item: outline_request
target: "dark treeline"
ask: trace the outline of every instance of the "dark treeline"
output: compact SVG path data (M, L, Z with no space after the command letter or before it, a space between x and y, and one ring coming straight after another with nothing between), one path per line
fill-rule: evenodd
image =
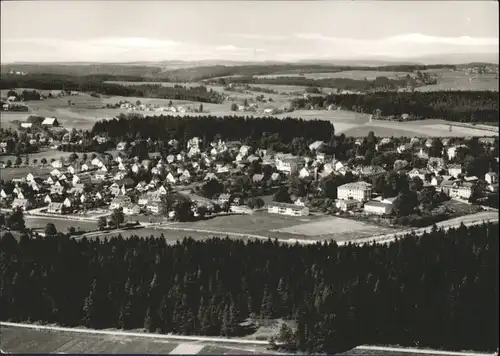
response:
M355 70L378 71L406 71L411 72L419 70L446 68L455 68L455 66L449 65L433 65L429 66L421 65L395 65L371 67L369 66L356 66L334 65L325 64L321 65L315 64L270 64L265 65L222 66L224 65L183 68L172 70L168 70L161 74L166 78L173 81L194 81L226 76L236 75L245 77L259 75L289 73L335 72Z
M0 84L0 89L23 88L32 88L42 90L67 90L98 93L106 95L132 97L142 97L181 100L188 100L217 103L222 100L219 94L202 86L198 87L186 87L179 85L173 87L169 87L160 85L143 84L137 85L123 85L112 83L105 83L105 81L134 81L139 82L143 79L139 77L134 77L103 75L73 76L46 74L29 74L24 76L12 75L3 75Z
M290 143L295 138L302 137L309 143L317 140L328 141L334 133L334 127L330 122L319 120L304 120L289 118L280 119L274 118L245 118L232 116L216 117L212 116L196 117L182 117L167 115L148 117L134 117L128 118L124 115L119 118L111 120L97 122L92 129L92 134L101 134L106 133L108 137L120 139L125 138L134 138L138 135L143 138L150 138L154 140L167 140L173 138L183 142L187 139L197 136L210 142L218 135L225 140L242 140L250 138L259 142L264 134L279 134L281 143Z
M140 77L138 78L158 75L162 72L162 68L158 66L112 64L96 63L94 64L21 64L1 65L1 71L2 75L7 74L10 70L24 72L30 74L41 74L60 75L81 76L102 75L106 76L110 75L116 77ZM110 80L131 80L129 79L107 79Z
M119 237L101 241L75 240L64 237L35 239L23 235L18 243L7 231L0 240L0 320L42 322L97 328L145 329L165 333L216 335L232 336L248 332L239 324L249 318L262 319L282 318L297 321L297 328L288 347L311 352L342 352L361 344L415 346L453 350L493 351L498 347L498 223L473 227L462 227L445 232L437 229L420 237L410 236L385 246L337 246L334 242L306 246L282 244L271 241L248 241L214 238L199 242L189 238L168 246L164 237L142 239L135 236L127 240Z
M486 91L477 92L467 91L443 91L439 92L383 92L358 95L353 94L318 96L307 99L295 99L292 104L296 109L304 108L310 105L324 107L333 104L349 110L353 110L371 114L375 114L376 110L380 110L380 116L399 116L405 113L410 115L417 119L441 119L460 122L498 122L499 104L498 92Z
M245 77L241 77L221 78L214 81L218 84L225 85L232 83L251 84L284 85L297 86L318 87L335 88L341 90L354 90L363 92L377 89L394 90L411 85L417 86L419 84L414 78L391 79L381 76L373 80L338 78L313 79L297 76L279 76L281 77L267 78Z
M67 75L76 76L110 76L114 78L106 80L121 80L138 81L129 79L115 79L129 77L142 78L143 81L166 80L183 82L200 80L223 76L236 75L244 76L286 73L335 72L352 70L383 71L400 71L411 72L419 70L446 68L456 68L452 65L393 65L373 67L365 66L344 66L325 64L271 64L226 66L222 65L209 65L167 70L163 70L164 65L157 65L153 63L149 65L98 64L22 64L2 65L1 70L3 76L11 70L24 72L31 74Z

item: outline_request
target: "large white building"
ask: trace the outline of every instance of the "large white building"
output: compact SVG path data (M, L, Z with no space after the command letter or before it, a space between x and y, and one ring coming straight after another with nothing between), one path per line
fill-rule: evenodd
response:
M343 185L337 188L337 198L340 200L349 200L351 199L363 202L370 200L372 196L372 185L363 181L358 181L360 182L348 183Z
M304 206L286 203L273 202L267 207L268 213L274 213L283 215L298 216L305 216L309 215L309 211L308 207Z

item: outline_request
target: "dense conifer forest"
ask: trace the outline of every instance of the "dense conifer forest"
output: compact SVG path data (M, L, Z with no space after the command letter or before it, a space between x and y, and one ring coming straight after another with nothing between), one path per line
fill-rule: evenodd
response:
M247 138L260 141L264 134L278 134L282 143L290 143L294 138L303 137L306 142L310 142L318 140L328 141L334 132L334 127L330 122L319 120L301 120L290 118L279 119L275 118L245 118L233 116L217 117L213 116L195 117L181 117L173 115L166 115L147 117L128 117L123 114L120 118L109 120L100 121L95 124L92 130L94 134L106 133L111 138L134 138L138 135L143 138L150 138L154 140L166 140L174 138L178 140L194 137L204 138L210 142L218 135L225 140L243 140Z
M186 87L181 85L177 85L172 87L152 84L144 84L138 83L143 79L139 77L122 76L100 75L78 76L47 74L31 74L26 76L10 75L2 75L2 79L0 83L0 89L23 88L32 88L42 90L61 90L89 92L113 96L142 97L181 100L189 100L202 102L219 103L222 98L218 93L203 86L195 87ZM138 82L137 85L123 85L104 82L113 80L118 81L131 81Z
M361 344L399 345L462 350L492 351L498 347L498 224L485 224L475 227L460 227L446 232L436 229L419 237L409 235L388 245L348 246L339 247L333 242L306 246L280 244L273 241L247 241L213 238L203 241L188 238L169 246L163 237L143 239L135 237L126 240L119 237L101 241L75 240L63 236L34 239L23 235L18 241L7 231L0 240L0 318L5 321L38 321L73 326L84 325L93 328L145 329L165 333L232 336L248 332L238 324L249 318L279 318L296 320L298 325L290 340L289 348L315 352L341 352Z
M446 92L382 92L363 95L352 94L338 95L317 96L306 99L297 99L293 101L293 106L298 109L309 107L310 105L322 107L326 107L331 104L347 109L372 114L379 110L381 116L400 116L405 113L410 115L414 119L441 119L460 122L485 122L498 123L499 103L498 92L488 91L452 91Z

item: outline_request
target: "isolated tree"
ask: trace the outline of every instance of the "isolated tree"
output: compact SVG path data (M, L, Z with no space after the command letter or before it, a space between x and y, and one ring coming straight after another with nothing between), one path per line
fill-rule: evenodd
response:
M25 229L24 213L23 213L22 209L18 208L17 208L8 216L6 220L6 224L9 229L14 230L21 231Z
M44 156L41 160L41 163L44 167L47 163L47 160Z
M57 234L57 230L54 224L52 223L47 223L44 231L46 236L55 236Z
M199 108L199 112L202 113L204 108L203 105L204 104L200 104Z
M22 164L22 160L20 156L17 156L15 160L15 164L16 166L20 166Z
M9 160L7 160L6 164L6 168L8 168L12 167L12 162L9 158Z
M69 159L71 162L75 162L78 158L78 156L74 151L71 155L70 153Z
M274 194L274 201L277 202L290 203L291 201L291 199L290 194L289 194L287 189L282 187Z
M116 228L119 228L120 226L125 220L123 212L121 209L118 209L114 210L110 217L110 224Z
M223 184L218 181L214 179L210 179L210 180L202 185L202 192L205 197L209 198L213 198L219 195L223 192L224 186Z
M107 221L106 217L99 217L97 224L99 229L100 230L101 230L105 229L107 225Z
M230 107L231 111L238 111L238 105L236 103L232 103Z

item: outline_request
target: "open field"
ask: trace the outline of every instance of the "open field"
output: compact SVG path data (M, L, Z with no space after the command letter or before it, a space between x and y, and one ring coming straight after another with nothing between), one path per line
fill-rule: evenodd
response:
M114 335L90 334L21 328L1 326L0 348L4 351L11 353L26 353L39 354L58 353L81 354L167 354L171 353L178 354L243 354L257 353L261 354L266 352L265 347L257 346L258 351L251 352L257 348L253 345L229 346L198 342L192 343L160 338Z
M463 71L455 71L444 69L432 70L428 71L437 76L438 83L434 85L423 86L415 89L418 91L431 91L454 90L469 90L482 91L489 90L498 91L499 89L498 75L490 73L484 74L468 74Z
M47 175L54 169L49 166L47 167L33 166L24 166L16 168L4 168L0 169L0 180L11 180L17 178L25 178L28 173L31 173L36 176L42 176Z
M47 159L49 165L52 159L66 159L74 152L66 152L53 149L45 148L38 152L26 154L21 155L24 165L24 160L27 155L31 165L34 159L38 160L38 164L40 164L40 160L43 158ZM13 163L17 157L14 155L0 155L0 162L5 162L10 159ZM96 152L86 152L87 156L90 158L93 153L99 154ZM77 153L80 158L84 153Z
M313 221L319 218L313 216L303 217L298 217L284 216L276 214L269 214L266 212L256 212L251 215L236 215L220 216L210 219L187 223L176 223L170 224L174 229L175 227L184 228L217 231L254 234L259 235L259 234L266 235L269 231L286 227L291 225L302 224L305 222Z
M0 330L0 348L5 352L14 354L18 353L45 354L59 353L76 354L209 354L227 355L246 354L266 354L270 355L279 353L268 350L265 343L255 344L245 344L243 339L240 344L234 341L230 344L222 340L185 341L176 339L163 335L144 334L144 336L138 335L142 332L138 329L130 332L107 330L102 333L84 330L73 331L51 330L1 325ZM471 352L458 352L440 351L394 347L367 346L364 345L338 355L346 356L377 356L381 355L394 356L420 356L424 355L433 356L443 355L448 356L486 356L491 354Z
M358 80L372 80L378 77L386 77L390 79L395 79L399 78L406 77L406 75L415 75L409 72L376 71L350 70L352 71L332 72L296 73L281 73L266 75L259 75L254 77L261 78L291 77L303 77L309 79L321 79L342 78Z
M264 116L260 113L242 112L234 112L229 109L232 102L228 101L221 104L203 103L205 113L181 113L142 111L129 111L125 109L111 109L103 108L107 104L115 104L121 101L135 102L139 100L143 103L167 106L171 100L133 97L107 97L95 98L83 93L77 96L50 99L33 102L28 102L31 112L27 113L7 112L1 112L2 127L8 126L14 120L25 121L29 115L56 116L66 128L91 129L96 121L115 117L121 113L135 113L152 116L164 115L187 116L227 116L231 115L248 117L255 116ZM478 126L474 128L461 124L453 125L453 130L449 132L449 123L442 120L424 120L408 122L399 122L380 120L375 120L369 125L368 120L368 115L344 110L297 110L290 113L277 114L276 117L288 117L301 118L305 120L312 119L326 120L334 123L336 132L355 137L365 137L371 130L378 136L432 136L436 137L465 136L497 136L498 132L482 129ZM261 109L268 107L282 108L287 106L292 96L277 94L263 94L267 97L273 97L274 103L260 104ZM260 94L256 92L249 93L226 92L235 98L237 103L243 103L244 99ZM198 108L201 103L192 101L172 100L174 105ZM76 104L70 108L67 104L67 100L72 100Z
M374 225L363 222L342 218L334 217L329 217L318 221L291 226L273 230L278 236L282 235L290 237L298 237L296 236L311 238L319 240L328 240L332 239L338 241L351 240L396 231L393 229L387 228Z
M274 354L267 350L265 343L252 342L246 341L228 343L223 339L216 341L205 340L201 341L192 340L181 340L163 335L146 334L141 330L132 330L124 332L120 330L109 329L103 332L84 329L79 329L74 331L66 330L49 330L1 325L0 330L0 347L3 351L11 353L21 353L42 354L57 353L80 354L204 354L250 354L254 353L265 354Z
M53 223L58 231L65 233L69 227L75 227L75 229L80 230L88 231L97 229L97 223L88 221L80 221L60 219L49 217L33 216L25 215L26 228L32 228L42 232L45 228L48 223Z

